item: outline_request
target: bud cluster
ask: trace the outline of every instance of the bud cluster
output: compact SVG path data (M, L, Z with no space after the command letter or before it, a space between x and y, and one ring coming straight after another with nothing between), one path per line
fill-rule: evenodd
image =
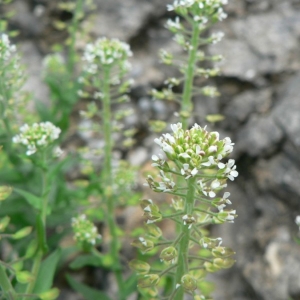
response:
M74 233L74 238L77 243L83 248L87 250L94 246L100 241L102 237L101 236L98 232L97 227L90 221L85 217L87 216L83 214L77 217L73 218L72 219L72 226Z
M98 72L98 68L101 66L103 67L107 66L109 67L118 63L122 70L126 70L130 67L127 61L128 57L132 56L132 53L128 44L122 42L117 39L108 39L104 37L99 39L94 43L87 44L83 56L83 60L86 62L85 69L88 73L95 74Z
M50 122L43 122L39 123L35 123L31 126L24 124L20 129L20 134L13 137L12 142L18 144L24 144L27 148L26 155L30 156L38 151L38 150L47 148L51 144L52 144L54 140L58 139L61 130ZM58 149L55 150L55 155L62 152Z

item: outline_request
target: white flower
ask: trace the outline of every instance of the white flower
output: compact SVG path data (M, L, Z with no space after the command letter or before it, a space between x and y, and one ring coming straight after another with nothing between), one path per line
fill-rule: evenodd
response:
M166 24L166 27L170 29L171 30L180 30L182 26L181 25L179 18L180 17L176 17L175 20L176 21L174 21L170 19L169 18Z
M218 151L216 150L218 150L216 145L213 145L209 147L208 150L209 153L216 152Z
M236 169L236 166L233 164L235 164L235 160L231 159L229 159L225 172L224 172L228 178L232 181L234 181L235 177L239 176L238 175L238 172L234 169Z
M175 153L173 148L171 146L165 142L163 142L162 146L162 150L167 153L173 154Z
M215 165L214 157L213 156L209 156L208 158L208 162L203 163L201 164L208 167L214 165Z
M53 156L55 157L59 157L63 154L63 150L59 147L55 147L53 151Z
M298 215L295 220L295 222L299 227L300 225L300 215Z

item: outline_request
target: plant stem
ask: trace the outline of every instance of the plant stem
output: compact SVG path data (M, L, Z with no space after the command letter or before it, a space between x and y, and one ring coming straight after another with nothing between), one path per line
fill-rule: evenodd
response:
M48 203L48 194L46 193L47 187L47 172L44 168L45 162L46 164L45 152L43 152L42 155L42 189L41 194L42 206L40 214L41 214L42 223L41 225L43 233L45 232L46 228L46 218ZM26 289L25 291L25 295L30 294L32 293L35 287L36 282L40 268L44 252L45 240L43 240L43 243L38 243L39 247L35 256L34 259L31 271L31 273L33 276L33 280L28 284Z
M106 187L107 221L108 226L111 237L110 251L114 262L114 273L118 284L119 300L125 300L122 294L124 289L124 285L122 275L122 271L119 256L119 244L118 240L117 227L115 217L115 200L112 194L112 186L113 182L112 173L112 149L113 145L112 136L111 115L110 78L110 71L109 67L104 69L103 84L103 118L104 138L105 142L104 151L105 158L104 159L104 169L103 171L105 182Z
M7 299L11 300L15 300L16 298L15 292L7 275L5 269L1 263L0 265L0 284L1 288L3 291L4 295L8 297Z
M188 255L190 236L190 232L189 225L182 223L181 228L181 233L183 233L183 237L181 239L179 243L178 262L178 266L176 271L175 280L175 287L177 284L181 284L181 280L182 276L188 272ZM194 206L194 200L195 188L194 183L196 179L191 177L188 181L188 191L186 197L185 205L184 210L184 214L192 214ZM182 287L179 287L177 292L174 298L176 300L183 300L184 295L184 291Z
M182 97L181 113L186 112L188 112L188 115L192 110L192 106L193 106L191 98L192 98L192 92L194 75L194 71L197 60L197 55L199 39L200 32L199 25L195 22L193 22L192 35L191 44L191 48L189 51L188 65L186 70L184 82L183 99ZM187 129L189 116L184 113L185 114L181 114L181 119L182 127L183 129Z

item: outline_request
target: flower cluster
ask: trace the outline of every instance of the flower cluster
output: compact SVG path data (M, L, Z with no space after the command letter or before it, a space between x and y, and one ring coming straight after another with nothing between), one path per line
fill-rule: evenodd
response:
M175 0L173 4L167 6L167 11L175 11L178 13L185 15L190 13L194 16L194 20L200 23L206 23L208 20L207 16L214 17L221 21L227 17L227 14L223 10L222 5L228 4L228 0Z
M30 156L35 153L40 149L44 149L50 145L54 140L58 139L61 130L50 122L42 122L40 123L35 123L31 126L24 124L20 129L20 134L13 137L12 142L18 144L24 144L27 148L26 155ZM55 153L57 155L62 152L56 149Z
M83 214L75 218L72 218L72 226L74 233L74 238L77 243L82 247L85 249L89 249L102 239L101 235L99 234L97 229L91 221L87 220L86 215Z
M11 45L9 38L7 34L2 34L0 40L0 59L2 59L5 61L9 60L9 59L12 55L12 54L16 52L16 47L15 45Z
M182 130L182 123L179 123L170 125L174 135L167 133L154 140L166 154L169 159L177 162L181 167L180 173L185 176L186 179L193 177L199 173L203 167L218 167L218 177L222 176L227 177L231 180L238 176L238 172L235 169L234 160L230 160L225 164L220 161L232 152L234 143L232 143L230 138L227 137L222 140L219 139L219 132L210 132L196 124L189 130ZM153 156L154 166L157 166L164 171L164 161L156 156Z
M87 44L83 55L83 59L86 63L85 71L91 74L96 74L98 69L100 65L109 67L114 65L119 64L122 70L126 70L130 67L127 61L128 57L132 56L132 53L130 49L129 45L116 39L108 39L104 37L99 39L94 43Z

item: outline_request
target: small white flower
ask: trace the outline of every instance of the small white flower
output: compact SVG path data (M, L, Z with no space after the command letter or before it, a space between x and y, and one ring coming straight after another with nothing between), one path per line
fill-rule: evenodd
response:
M209 154L210 153L215 152L217 152L218 148L217 150L217 146L213 145L214 146L210 146L208 149Z
M208 162L202 163L202 165L210 167L209 166L215 165L214 157L213 156L209 156L208 158Z
M224 172L228 178L232 181L234 181L235 177L239 176L238 175L238 172L234 169L236 169L236 166L233 164L235 164L235 160L231 159L230 159L227 164L227 166L225 172Z

